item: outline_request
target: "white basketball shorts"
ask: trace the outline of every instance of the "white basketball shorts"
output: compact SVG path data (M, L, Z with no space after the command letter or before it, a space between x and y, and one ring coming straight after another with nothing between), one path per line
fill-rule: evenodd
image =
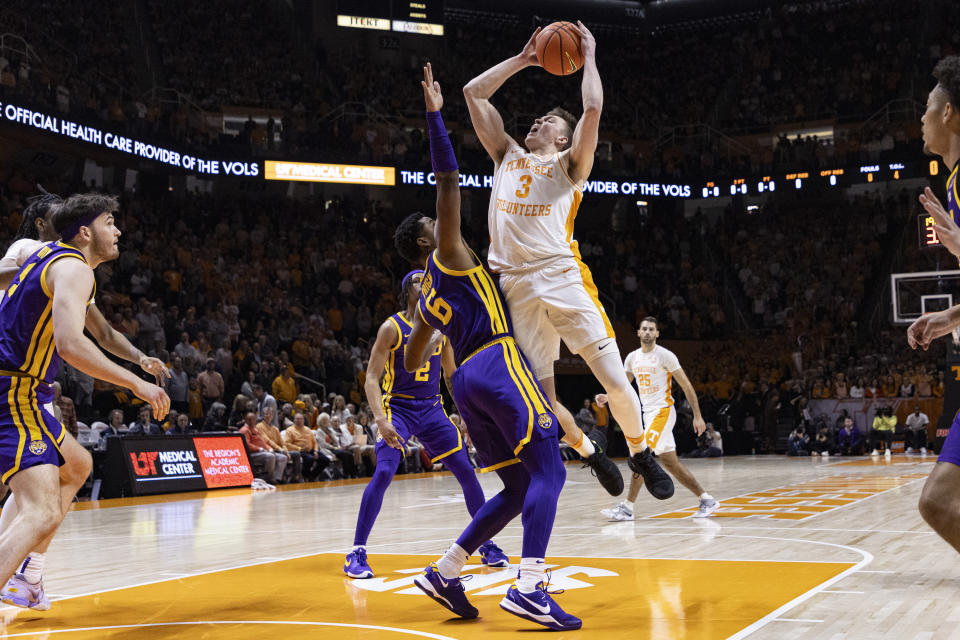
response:
M500 275L500 286L509 308L516 342L526 357L538 379L554 376L554 362L559 358L561 338L572 353L578 353L585 347L603 339L615 337L612 326L599 299L591 273L585 264L571 257L559 259L540 269Z

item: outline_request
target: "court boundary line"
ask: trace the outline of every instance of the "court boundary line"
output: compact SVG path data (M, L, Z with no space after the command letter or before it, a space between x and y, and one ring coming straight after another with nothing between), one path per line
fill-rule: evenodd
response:
M218 624L238 624L277 625L356 628L366 630L387 631L429 638L436 640L457 640L449 636L407 629L374 625L305 621L262 621L213 620L209 621L190 621L117 625L36 631L6 634L5 638L34 636L46 634L72 633L102 630L123 629L133 629L151 627L191 626Z
M741 640L749 636L777 619L783 614L802 604L838 582L856 573L873 562L874 557L870 552L852 546L820 541L805 541L840 548L861 554L861 561L779 607L733 635L729 636L726 640ZM768 539L791 540L795 541L800 539L776 538L771 538L763 536L739 536L737 537Z
M187 578L229 571L329 554L343 555L347 550L352 549L352 544L342 547L289 556L281 559L265 560L259 557L249 562L225 567L208 569L186 574ZM768 562L833 564L852 563L849 561L828 562L813 560L774 560L711 558L628 557L621 557L578 555L574 556L549 554L549 558L574 558L616 560L667 560L676 561L680 560L730 562ZM788 541L830 546L854 551L862 556L869 556L871 562L874 557L870 553L848 545L798 538L785 538L765 536L752 536L718 533L716 537L723 537ZM95 595L167 582L173 582L175 578L166 577L141 582L71 595L58 601ZM408 553L382 552L386 555L404 555L432 557L439 553ZM678 535L701 536L701 531L685 533L665 533L652 535L673 536ZM446 542L448 538L406 541L408 543ZM583 535L570 533L550 537L573 537ZM372 547L399 544L395 542L376 545L367 545L368 549ZM862 560L851 567L866 566ZM520 539L521 535L502 536Z
M895 530L881 529L809 528L798 525L794 527L752 526L738 525L724 521L722 525L716 520L712 520L727 530L746 530L808 532L835 532L846 533L936 535L934 531ZM679 529L689 532L689 526L672 523L676 521L686 521L690 518L663 519L648 522L646 517L642 517L638 520L630 521L614 521L604 520L597 523L614 524L621 522L631 522L635 528L639 526L644 529L657 530ZM250 533L257 534L355 532L355 526L330 529L313 528L309 529L251 529ZM206 531L202 532L182 533L177 532L138 534L140 538L151 537L155 539L185 537L223 535L224 531ZM377 530L386 531L423 531L422 527L388 527ZM130 539L129 534L100 535L97 539ZM556 525L553 530L566 529L582 529L589 525ZM463 527L431 527L435 531L451 531L462 532ZM88 537L58 537L57 541L87 541Z

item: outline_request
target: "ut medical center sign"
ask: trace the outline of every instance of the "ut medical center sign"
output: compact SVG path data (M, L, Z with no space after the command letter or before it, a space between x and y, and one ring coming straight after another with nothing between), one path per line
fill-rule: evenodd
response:
M112 438L108 439L107 468L104 474L104 497L115 495L142 495L230 487L249 486L254 479L242 437L234 434L212 434L205 435L152 436Z

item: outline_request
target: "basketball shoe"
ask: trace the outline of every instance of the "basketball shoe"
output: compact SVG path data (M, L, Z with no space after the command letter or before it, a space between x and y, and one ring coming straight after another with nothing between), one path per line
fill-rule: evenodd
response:
M466 597L462 581L473 577L471 575L460 577L449 580L443 578L436 567L436 563L431 563L422 574L413 579L416 586L441 605L460 617L472 619L478 617L478 610L470 604Z
M478 551L480 555L483 564L490 567L508 567L510 563L507 555L492 541L488 541L479 547Z
M346 554L346 559L344 565L344 570L345 574L352 578L359 579L363 579L372 578L374 574L367 561L366 548L359 548Z
M512 585L500 603L500 607L509 613L555 630L560 631L581 629L582 621L578 618L565 612L551 597L544 582L540 582L533 593L521 593L516 585Z
M602 515L603 515L614 521L630 521L634 520L634 515L632 510L623 502L610 509L605 509L601 510Z
M622 475L618 467L605 453L606 438L600 430L594 430L588 437L594 445L595 451L592 455L583 460L584 464L582 468L589 467L593 476L597 477L602 486L610 495L617 496L623 492L624 484Z
M717 500L710 498L711 499L701 500L697 512L693 514L692 518L704 518L712 514L719 508L720 504Z
M6 604L42 611L50 610L50 601L45 594L42 580L36 584L32 584L27 581L23 574L16 574L7 581L7 585L0 592L0 601Z
M643 478L645 486L653 497L660 500L666 500L674 495L674 484L671 478L660 466L649 447L642 452L635 454L628 459L628 466L634 473Z

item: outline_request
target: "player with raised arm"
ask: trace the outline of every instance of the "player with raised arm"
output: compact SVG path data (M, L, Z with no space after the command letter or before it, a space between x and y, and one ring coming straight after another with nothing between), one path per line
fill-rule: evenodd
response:
M705 432L706 426L701 414L696 392L674 353L656 344L659 333L657 319L649 315L641 321L638 334L641 340L641 348L630 353L626 358L623 365L627 378L635 382L643 409L646 443L655 452L665 469L701 500L697 511L692 517L707 517L717 510L719 502L705 492L688 468L679 461L673 431L677 415L672 392L672 383L675 378L683 391L693 411L693 427L698 436ZM602 510L603 514L614 520L634 520L634 504L639 494L643 480L635 475L630 484L627 500L610 509ZM607 397L600 393L597 397L598 402L606 402Z
M921 119L924 150L927 154L938 155L951 170L947 182L947 208L943 207L930 188L926 188L919 200L927 212L934 218L936 231L944 247L960 260L960 191L957 183L960 166L960 56L945 57L934 68L933 75L938 82L928 95L925 113ZM954 419L936 464L925 484L919 502L919 510L925 521L947 542L960 552L960 413ZM948 334L960 325L960 304L945 310L923 315L910 326L907 332L908 343L913 348L921 347L926 351L934 339Z
M14 492L6 507L17 515L0 531L0 577L5 581L14 575L2 593L4 602L41 610L50 607L36 566L39 562L23 559L32 551L44 553L65 515L79 486L72 473L61 473L59 467L65 464L65 454L78 458L89 457L70 436L49 409L53 396L52 386L62 359L88 374L128 388L151 405L158 419L166 415L170 401L161 387L146 382L110 361L83 334L95 288L93 268L118 256L117 240L120 234L114 223L117 200L97 194L75 196L56 206L52 223L64 241L35 244L36 250L23 260L0 305L0 480ZM19 252L30 245L21 241Z
M442 462L454 475L460 484L468 511L472 517L483 505L485 498L471 463L459 430L451 421L444 409L439 387L441 372L448 389L452 393L451 377L456 369L453 350L441 334L437 333L435 343L425 364L413 373L407 373L402 364L416 314L423 270L408 272L401 284L401 298L406 310L391 315L380 327L369 358L365 386L366 395L378 429L376 448L377 466L363 493L357 522L353 549L346 557L344 572L351 578L373 578L373 572L367 561L366 543L381 508L384 495L403 457L403 444L411 435L415 436L428 453L431 463ZM507 567L510 559L491 540L479 547L482 563L494 567Z
M631 454L628 463L631 470L643 476L649 492L660 500L673 496L673 481L659 466L644 440L640 403L623 374L622 363L612 326L606 315L589 269L581 259L577 242L573 237L574 222L583 194L583 186L592 171L604 94L595 58L596 40L580 21L576 25L584 58L582 87L583 114L578 122L569 112L557 107L534 121L521 148L506 132L501 116L489 100L505 81L528 66L539 66L536 54L536 30L520 54L507 59L470 81L463 90L476 134L494 163L495 171L488 212L488 223L491 242L488 254L489 268L500 276L500 284L515 323L517 344L527 356L535 374L560 418L565 438L591 465L606 489L615 496L622 492L623 484L619 469L605 456L594 457L596 446L577 426L571 413L556 401L554 370L562 338L571 352L581 355L608 395L613 416L621 426Z
M522 512L523 531L522 556L517 579L499 605L512 614L556 630L580 629L581 620L564 612L549 594L544 559L566 473L559 451L558 432L559 423L514 340L509 314L495 281L461 237L459 175L456 159L440 114L443 100L439 84L434 81L430 64L424 70L423 86L432 162L437 186L437 221L416 213L406 218L396 230L395 243L399 253L410 262L426 264L417 311L403 360L407 371L417 371L430 352L435 329L448 339L458 367L453 377L453 395L483 465L481 472L496 471L505 487L485 503L462 534L443 556L415 578L415 584L437 602L464 618L476 618L479 612L467 599L459 576L470 554ZM395 435L384 433L392 446Z

